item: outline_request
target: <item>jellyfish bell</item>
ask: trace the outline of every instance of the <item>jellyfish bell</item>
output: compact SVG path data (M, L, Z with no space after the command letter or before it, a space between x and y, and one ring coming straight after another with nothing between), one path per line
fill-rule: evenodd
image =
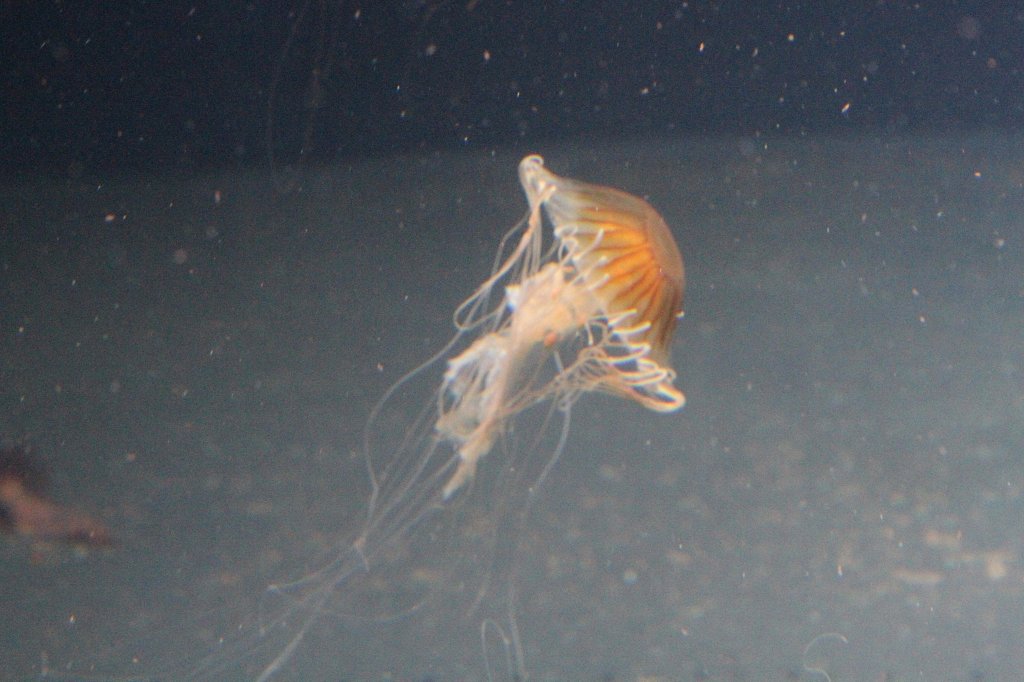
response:
M683 260L673 237L662 217L644 200L616 189L598 186L557 176L546 169L540 156L532 155L521 160L518 173L531 206L543 206L554 226L554 236L565 249L565 259L581 276L600 303L600 313L613 322L614 331L633 338L633 343L647 343L651 361L666 364L677 317L681 315L685 281ZM682 395L675 390L668 411L682 406ZM633 333L623 324L635 327Z

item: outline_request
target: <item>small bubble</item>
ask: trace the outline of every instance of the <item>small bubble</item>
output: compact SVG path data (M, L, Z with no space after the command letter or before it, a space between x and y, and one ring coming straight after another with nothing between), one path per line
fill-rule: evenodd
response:
M970 16L963 16L959 21L957 25L957 32L962 39L970 41L978 39L981 34L982 30L981 22L976 17Z

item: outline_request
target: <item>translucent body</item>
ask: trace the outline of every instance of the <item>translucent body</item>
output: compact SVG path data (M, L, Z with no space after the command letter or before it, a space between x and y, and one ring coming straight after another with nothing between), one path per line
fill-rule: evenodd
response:
M556 176L545 168L541 156L531 155L520 161L519 176L531 208L519 246L462 308L474 311L485 303L498 281L516 270L519 277L505 288L504 307L492 313L491 327L461 354L449 361L436 428L439 436L456 445L460 462L442 492L447 499L474 474L478 460L489 451L509 418L535 402L551 397L570 401L584 391L601 390L635 400L651 409L666 412L680 408L686 399L673 384L675 374L666 362L684 291L684 267L679 251L664 221L648 203L624 192ZM534 367L544 349L554 350L576 334L587 337L573 358L557 358L563 369L547 383L539 383ZM550 257L542 259L542 212L551 219L556 245Z
M585 392L601 391L627 398L655 411L668 412L681 408L685 397L674 385L675 372L666 364L676 320L680 315L685 280L682 259L665 222L646 202L620 191L559 177L546 169L540 156L527 156L519 164L519 177L530 207L528 217L504 236L493 272L455 312L456 336L439 354L391 388L371 416L365 449L373 489L365 525L351 547L318 573L275 591L295 598L264 630L268 632L301 616L278 655L263 670L258 680L270 679L288 662L307 630L339 595L349 591L355 574L375 572L394 545L412 546L419 537L437 534L441 524L452 524L452 516L430 525L430 517L456 503L451 499L473 483L481 460L492 451L518 414L546 400L566 419L543 461L531 463L528 452L506 451L509 461L494 464L514 473L481 492L483 503L472 509L493 513L502 508L516 518L490 520L492 565L506 571L504 593L490 575L480 576L476 605L489 589L507 595L506 626L500 627L514 677L524 673L525 665L515 622L512 576L518 532L537 487L564 449L570 407ZM436 414L424 410L396 446L378 445L373 431L383 411L414 381L439 361L447 363L435 398ZM412 597L398 611L411 612L420 608L429 595ZM552 226L554 241L544 246L544 215Z

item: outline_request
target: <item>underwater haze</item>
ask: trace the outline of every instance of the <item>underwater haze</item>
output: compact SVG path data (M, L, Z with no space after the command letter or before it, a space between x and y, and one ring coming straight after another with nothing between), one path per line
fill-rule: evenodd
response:
M516 551L517 623L531 679L967 679L1011 679L1024 664L1019 646L1024 472L1021 461L1024 233L1018 219L1024 196L1020 139L1004 135L772 139L730 137L546 148L547 162L561 172L644 194L663 214L686 258L689 288L672 355L689 402L681 412L660 416L608 397L586 396L574 407L566 449L536 497ZM199 655L192 637L216 651L216 627L257 617L267 606L266 585L308 574L358 530L369 491L360 451L363 423L386 386L442 346L450 331L450 312L487 273L497 240L524 210L513 172L521 151L492 154L429 154L338 165L310 173L303 192L281 198L262 174L120 177L101 187L66 181L4 187L5 221L32 224L36 237L3 256L4 431L27 434L56 473L55 496L99 513L119 537L116 549L84 556L50 551L33 565L23 544L3 544L2 677L121 678L175 662L183 679ZM353 607L319 618L281 679L485 680L478 616L442 593L479 568L456 563L433 606L381 622ZM212 679L251 679L257 672L230 652ZM487 656L499 680L508 674L499 648ZM496 450L479 467L501 466Z
M118 681L531 682L797 680L801 682L1014 680L1024 668L1024 76L1024 12L1012 3L888 0L866 4L692 0L434 0L207 3L118 0L101 3L0 3L0 527L0 680ZM48 473L49 487L34 486L26 473Z

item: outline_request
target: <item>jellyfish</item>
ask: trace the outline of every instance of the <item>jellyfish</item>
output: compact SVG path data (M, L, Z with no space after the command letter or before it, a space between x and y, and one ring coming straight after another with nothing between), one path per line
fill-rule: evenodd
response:
M676 320L681 314L685 280L682 258L664 219L645 201L617 190L560 177L547 170L540 155L529 155L519 163L519 177L531 208L524 233L512 254L460 309L456 317L457 328L469 331L479 321L482 333L466 350L449 361L440 393L436 435L454 446L459 458L442 492L446 500L473 477L478 461L487 454L511 417L533 404L552 397L565 407L586 391L603 391L635 401L655 411L670 412L683 407L685 396L674 386L675 372L667 362ZM484 306L500 280L514 272L515 281L506 285L503 305L477 321L473 315ZM542 257L542 216L545 212L553 226L555 247ZM535 365L545 361L555 361L558 373L543 383ZM565 341L583 340L571 358L558 353Z
M364 447L372 490L364 526L346 553L316 574L292 585L273 588L283 593L307 590L292 606L308 615L280 653L264 668L258 680L270 679L287 663L309 627L357 571L372 572L391 543L406 541L432 512L459 504L457 499L473 486L479 469L522 412L544 403L565 419L545 463L532 476L519 518L566 444L571 406L585 393L601 392L628 399L656 412L675 412L686 403L669 360L676 320L681 317L686 275L681 254L665 221L646 201L622 191L558 176L546 168L540 155L529 155L519 163L519 178L529 206L527 217L503 237L491 273L454 312L455 336L436 356L392 386L372 413ZM395 447L379 447L371 434L385 409L407 384L442 362L443 372L431 404L420 413ZM508 613L511 669L526 668L511 605ZM550 224L553 238L545 245L544 224ZM423 603L417 598L409 611Z
M684 407L685 396L675 385L676 373L669 362L673 333L682 312L685 278L682 256L665 221L646 201L618 190L558 176L546 168L540 155L529 155L519 163L519 178L530 208L526 217L503 237L492 272L454 312L455 336L438 354L393 385L372 413L364 447L372 489L365 524L346 555L298 586L315 586L298 604L308 613L317 614L356 571L372 572L389 544L407 541L430 513L458 504L457 498L474 485L478 470L521 413L544 402L565 420L545 461L528 482L526 500L517 517L523 519L530 500L565 446L571 409L580 396L594 391L631 400L655 412L669 413ZM397 447L379 447L371 434L383 411L408 382L443 362L443 373L430 405L420 412ZM265 668L259 680L269 679L284 665L315 618L310 617L277 658ZM510 604L508 617L512 652L510 666L520 675L525 663ZM553 239L545 245L544 224L551 225ZM515 523L502 526L514 533ZM286 593L296 585L277 588ZM514 552L515 540L505 544Z
M664 414L678 410L686 403L669 360L676 320L681 317L685 280L682 256L665 221L646 201L622 191L558 176L547 169L541 156L529 155L519 163L519 178L529 206L527 216L502 237L490 274L453 313L455 334L434 356L394 383L371 412L362 447L371 490L363 519L355 538L339 545L318 570L295 581L269 586L257 625L233 644L221 638L219 651L176 678L213 679L245 660L256 682L282 677L311 628L327 616L346 618L372 611L377 622L400 618L420 610L444 578L424 581L408 548L419 541L429 546L444 528L457 534L457 515L475 491L487 497L479 509L510 516L489 526L494 566L505 566L505 591L497 590L486 566L472 601L474 609L489 590L503 596L505 628L482 617L480 631L486 657L487 637L498 630L511 677L525 677L525 657L515 621L514 568L518 534L540 486L566 446L572 408L583 394L600 391ZM403 413L412 384L434 385L429 397L396 437L392 417ZM520 415L537 408L541 414L538 436L519 448L507 445ZM389 578L403 573L412 588L367 609L382 581L366 577L383 574ZM511 475L520 485L507 485L499 470ZM516 501L507 491L513 487L523 492ZM488 486L478 479L491 472ZM548 427L561 417L561 429Z

